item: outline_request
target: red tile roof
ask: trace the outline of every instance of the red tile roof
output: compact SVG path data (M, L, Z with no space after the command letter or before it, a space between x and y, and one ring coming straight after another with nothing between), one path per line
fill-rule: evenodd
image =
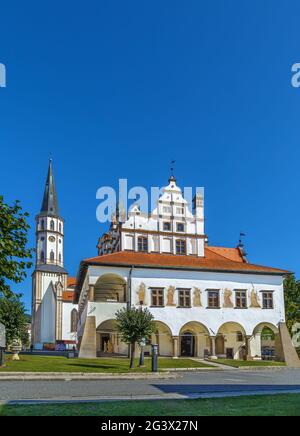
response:
M76 278L74 277L68 277L67 280L67 287L69 287L67 288L72 287L76 285Z
M248 263L244 261L238 249L229 249L221 247L206 247L205 248L205 257L186 256L152 253L147 253L122 251L86 259L81 264L103 265L138 266L162 268L193 269L209 271L224 271L229 272L278 274L283 275L288 273L288 271L280 269L257 265Z

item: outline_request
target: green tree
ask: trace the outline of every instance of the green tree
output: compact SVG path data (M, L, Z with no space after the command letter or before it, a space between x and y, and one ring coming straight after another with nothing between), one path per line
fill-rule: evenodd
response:
M26 312L24 304L21 300L21 295L14 294L9 297L0 296L0 322L5 325L6 331L6 339L7 345L11 344L13 340L17 339L21 341L23 345L28 345L29 339L27 328L28 320L28 316Z
M122 341L130 345L130 369L134 368L134 360L136 344L142 342L145 338L149 338L151 334L155 332L155 324L153 320L153 316L148 309L145 309L132 307L130 308L124 308L120 310L116 313L116 322L117 328L121 336Z
M284 282L285 307L286 313L286 319L287 327L292 335L292 329L294 324L300 322L300 281L296 280L294 274L289 274L286 278Z
M32 263L28 260L32 258L33 249L27 249L27 234L30 227L27 222L28 213L22 212L22 208L19 201L17 201L11 206L5 203L3 197L0 195L0 296L3 295L8 297L12 295L12 292L9 283L10 282L20 283L26 276L26 270L32 266Z

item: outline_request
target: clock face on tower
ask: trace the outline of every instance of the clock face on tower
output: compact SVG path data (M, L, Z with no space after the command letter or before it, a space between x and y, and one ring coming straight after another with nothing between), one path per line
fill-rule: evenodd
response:
M55 237L53 236L51 236L47 239L51 242L55 242Z

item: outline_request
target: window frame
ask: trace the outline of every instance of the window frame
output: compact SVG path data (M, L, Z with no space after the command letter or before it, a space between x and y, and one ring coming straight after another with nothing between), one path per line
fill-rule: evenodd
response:
M176 255L186 255L186 241L183 239L176 239L175 245ZM178 243L183 244L184 251L183 253L182 246L183 245L181 245L179 251L178 248L178 244L180 244Z
M138 236L137 241L137 251L140 252L148 252L148 237L144 236Z
M191 308L191 289L189 288L179 288L177 289L178 293L178 307L181 308ZM181 299L183 299L183 304L181 304ZM183 293L183 295L180 294Z
M151 290L151 307L165 307L164 301L165 302L164 292L164 288L150 288Z
M208 292L207 296L208 306L206 306L210 309L220 309L220 289L208 289L207 292ZM211 296L212 293L217 294L217 298ZM215 304L216 303L218 304Z
M262 308L265 310L273 310L274 308L274 291L261 291L262 295ZM269 307L269 303L271 302L271 307ZM268 304L265 304L266 303Z
M163 231L171 231L171 223L168 221L164 221L163 224ZM168 229L165 228L165 225L169 226L168 227Z
M243 289L235 289L235 308L238 309L247 309L248 307L248 301L247 290ZM238 305L238 300L240 300L240 305ZM244 294L244 297L240 295L237 294ZM245 305L242 304L243 302L244 299Z
M176 231L182 233L186 232L185 231L185 224L180 222L179 224L177 221L176 226ZM182 226L182 230L178 230L180 229L177 227Z

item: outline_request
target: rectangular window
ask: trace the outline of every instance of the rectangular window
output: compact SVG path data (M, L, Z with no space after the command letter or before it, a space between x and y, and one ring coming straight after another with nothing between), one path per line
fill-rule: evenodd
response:
M273 297L273 292L262 292L263 305L263 309L272 309L274 308Z
M191 300L190 293L190 289L182 289L180 290L179 291L179 307L191 307Z
M184 213L184 208L180 207L176 207L176 214L179 215L183 215Z
M177 232L184 232L185 228L183 223L177 223Z
M166 231L170 231L171 229L171 223L169 222L164 222L163 225L163 230Z
M244 337L242 332L237 332L237 342L241 342L240 343L244 341Z
M219 294L219 290L209 290L208 293L208 307L211 308L220 308L220 301Z
M181 255L185 255L186 253L186 244L184 240L176 240L176 254Z
M138 251L141 252L147 252L148 250L148 238L146 237L138 237Z
M243 290L236 290L236 308L238 308L242 309L247 308L247 291Z
M172 207L168 206L163 206L163 213L170 214L172 213Z
M164 290L163 288L159 288L157 289L152 289L151 292L151 305L155 307L163 307L164 305Z

